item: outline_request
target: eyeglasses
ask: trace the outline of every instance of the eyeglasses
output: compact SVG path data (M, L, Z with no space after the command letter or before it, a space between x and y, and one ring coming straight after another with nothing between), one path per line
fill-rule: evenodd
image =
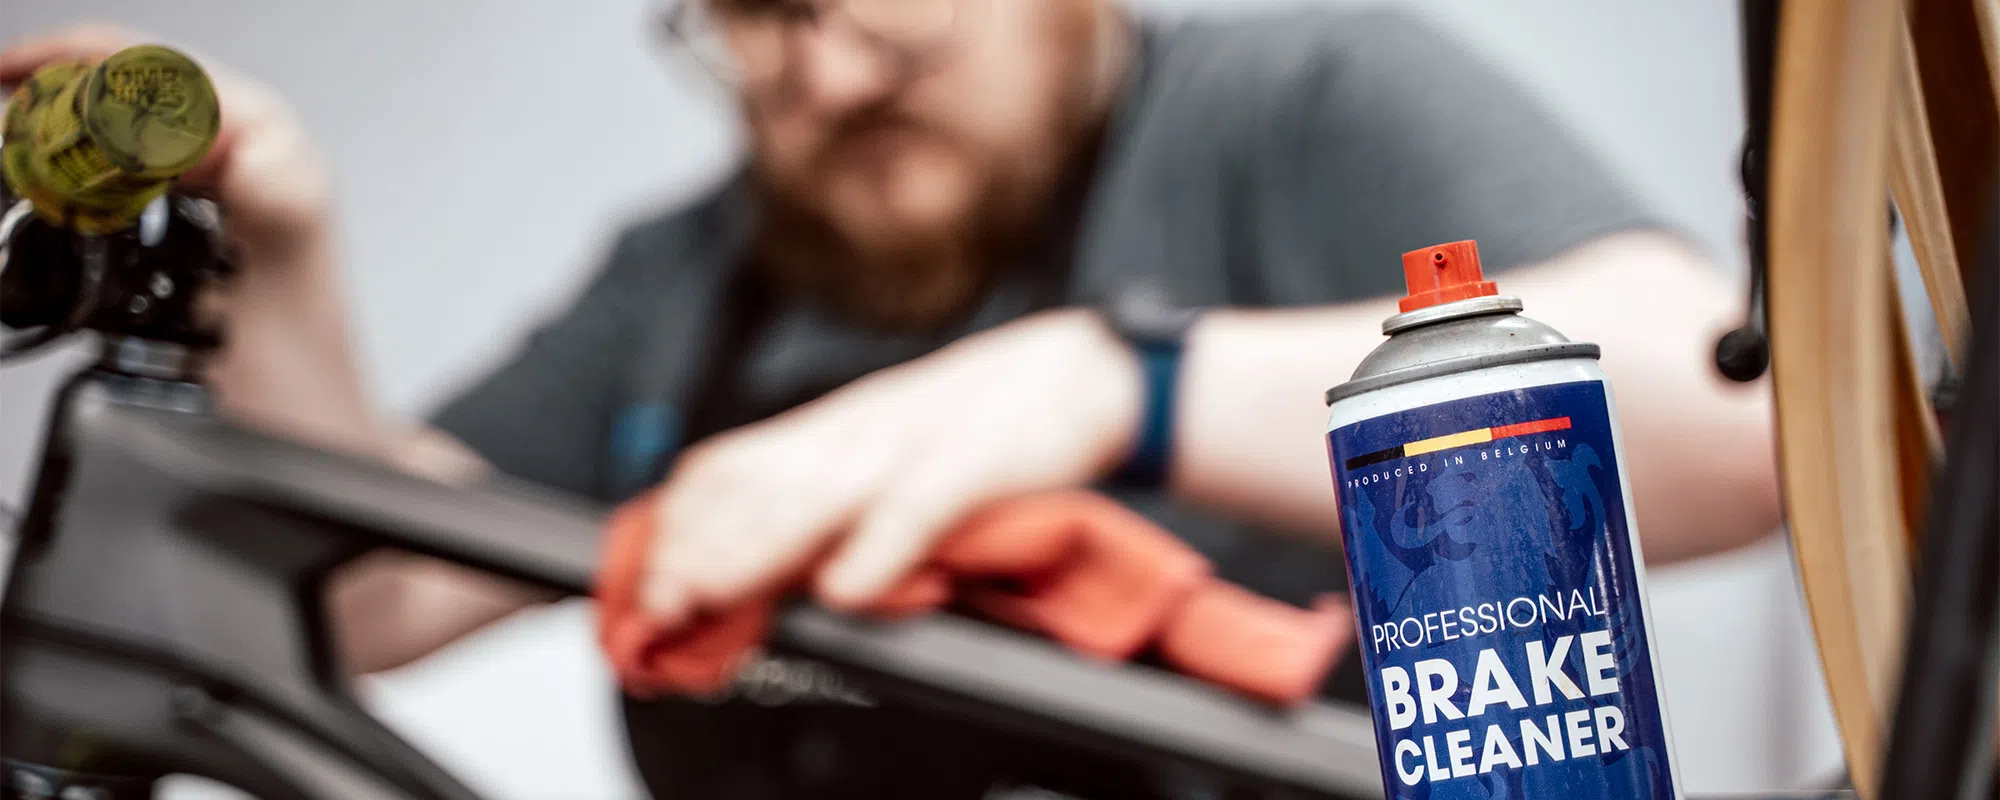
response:
M754 96L772 96L795 84L795 65L792 56L799 35L808 29L824 34L840 29L884 59L905 79L923 69L960 30L969 0L671 0L659 11L656 31L663 46L692 56L706 72L725 86Z

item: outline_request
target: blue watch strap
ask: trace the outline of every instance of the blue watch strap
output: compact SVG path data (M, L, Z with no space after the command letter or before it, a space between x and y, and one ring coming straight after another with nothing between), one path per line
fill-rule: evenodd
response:
M1144 403L1143 414L1133 448L1124 461L1108 480L1111 485L1127 488L1157 489L1167 485L1173 454L1173 438L1180 369L1184 347L1178 342L1157 341L1134 344L1142 368L1144 387Z

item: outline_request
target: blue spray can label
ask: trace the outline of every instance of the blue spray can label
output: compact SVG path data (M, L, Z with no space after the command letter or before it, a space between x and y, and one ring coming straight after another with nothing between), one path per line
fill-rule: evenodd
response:
M1596 346L1572 342L1519 314L1519 301L1486 294L1411 307L1384 326L1393 337L1357 371L1357 378L1328 393L1334 409L1327 436L1385 788L1391 798L1667 800L1680 797L1646 613L1644 578L1610 391L1595 362ZM1470 242L1415 252L1426 270L1442 270L1435 251L1478 270Z

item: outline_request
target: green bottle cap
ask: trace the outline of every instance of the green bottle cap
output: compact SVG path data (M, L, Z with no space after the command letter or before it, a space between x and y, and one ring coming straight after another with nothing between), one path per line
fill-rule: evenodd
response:
M88 137L100 148L104 156L122 171L139 177L172 178L194 167L207 153L220 131L219 105L213 84L195 61L173 49L154 45L140 45L114 53L89 73L78 100L77 111Z

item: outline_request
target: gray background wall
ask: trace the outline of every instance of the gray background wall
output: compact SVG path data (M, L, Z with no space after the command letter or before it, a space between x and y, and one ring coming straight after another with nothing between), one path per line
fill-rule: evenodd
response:
M378 401L397 414L418 414L505 349L528 321L561 303L622 222L685 196L729 164L737 138L723 105L693 74L669 72L646 45L647 0L550 3L533 0L347 0L0 0L0 41L90 19L138 28L253 73L280 89L300 111L337 171L346 282L365 370ZM1475 50L1523 81L1619 169L1630 184L1733 269L1741 262L1734 150L1742 127L1733 1L1675 3L1427 0L1409 4ZM1661 573L1654 588L1670 704L1690 790L1706 791L1785 787L1838 769L1838 757L1784 549L1776 540L1745 552ZM589 646L585 608L573 605L525 615L415 667L368 683L377 710L482 788L513 797L598 797L630 792L606 679ZM0 501L12 502L22 492L47 389L74 353L0 372ZM1149 0L1178 12L1273 6L1306 0Z

